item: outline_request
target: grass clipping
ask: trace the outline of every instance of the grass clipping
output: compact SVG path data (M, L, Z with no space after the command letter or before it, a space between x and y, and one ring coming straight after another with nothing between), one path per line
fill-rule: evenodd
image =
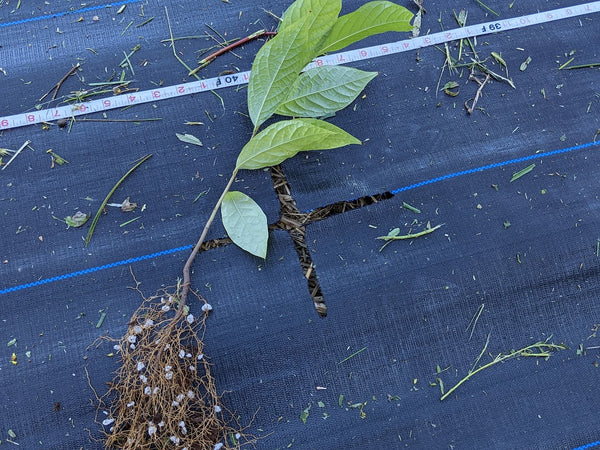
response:
M146 299L133 315L128 325L127 333L113 346L121 362L107 393L101 398L99 411L103 410L101 419L105 434L106 448L137 449L206 449L235 448L248 441L244 434L231 424L237 424L228 410L221 405L214 378L211 374L211 365L204 353L203 339L206 319L212 307L201 297L196 294L202 304L200 318L191 314L187 306L180 308L177 294L165 293Z

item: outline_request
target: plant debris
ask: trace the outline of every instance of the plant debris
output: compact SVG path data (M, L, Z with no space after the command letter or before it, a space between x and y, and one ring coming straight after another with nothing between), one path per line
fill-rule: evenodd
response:
M500 353L490 362L477 367L482 356L486 353L489 342L489 334L488 334L485 345L466 376L445 393L441 396L440 400L443 401L459 387L473 376L481 371L506 360L519 357L525 357L548 358L557 350L564 350L568 348L563 344L556 344L549 342L551 336L546 340L537 342L517 350L513 350L508 353Z
M532 171L535 167L535 163L533 163L525 168L514 173L509 181L512 182Z
M79 211L72 216L68 216L64 218L65 223L70 227L74 228L78 228L84 225L89 220L90 216L89 214L84 213L80 211Z
M388 241L379 249L380 253L391 241L396 240L401 240L414 239L429 234L443 226L445 224L441 224L431 227L430 223L428 222L425 230L415 233L409 233L404 235L400 235L400 228L395 228L390 231L387 236L380 236L375 239L378 239Z
M95 215L87 235L85 239L85 247L89 244L99 218L108 202L113 194L120 185L131 173L152 156L152 153L144 157L129 170L113 187L109 192L106 197L101 204L98 210Z
M200 139L191 134L184 134L176 133L176 137L181 141L185 143L186 143L199 146L203 146L203 145Z

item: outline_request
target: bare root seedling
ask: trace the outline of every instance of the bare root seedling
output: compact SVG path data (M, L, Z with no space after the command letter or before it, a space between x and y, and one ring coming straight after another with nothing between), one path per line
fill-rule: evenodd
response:
M129 322L127 331L120 340L116 340L115 349L121 360L108 391L101 399L98 418L105 430L106 448L134 449L161 449L168 448L213 449L218 442L223 444L222 448L236 448L252 440L237 423L230 412L221 404L208 358L204 353L203 338L207 319L211 306L199 295L194 293L202 305L201 314L195 317L186 306L181 314L177 314L179 302L179 288L173 294L166 291L144 300ZM106 415L100 413L108 403Z

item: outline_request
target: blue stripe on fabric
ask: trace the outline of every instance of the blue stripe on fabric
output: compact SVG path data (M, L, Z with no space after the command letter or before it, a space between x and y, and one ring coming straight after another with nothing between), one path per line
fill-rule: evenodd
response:
M67 11L50 14L37 17L33 17L4 23L0 23L0 28L2 28L21 24L43 20L48 19L61 17L67 15L74 14L78 14L90 11L111 7L124 5L133 3L137 3L142 0L125 0L121 1L113 2L98 6L93 6L71 11Z
M490 169L502 167L513 164L524 162L574 151L589 148L595 146L600 145L600 141L598 141L579 145L567 148L552 151L509 160L503 162L495 163L445 175L416 183L390 191L392 194L396 194L410 190L427 185L432 184L461 176L485 171Z
M573 449L574 450L582 450L589 449L591 448L600 446L600 441L596 441Z
M392 194L396 194L439 182L455 178L461 176L480 172L509 165L566 153L589 148L600 145L600 141L598 141L538 154L522 157L449 174L416 183L409 185L390 191ZM4 289L0 289L0 295L6 294L46 284L96 272L103 270L162 256L190 249L194 246L192 244L145 255L73 272L20 285ZM589 448L593 446L600 445L600 441L588 445L589 447L580 447L574 450Z
M161 251L154 253L102 265L69 273L24 284L0 290L0 295L18 291L46 284L96 272L107 269L155 258L186 250L193 248L193 244Z

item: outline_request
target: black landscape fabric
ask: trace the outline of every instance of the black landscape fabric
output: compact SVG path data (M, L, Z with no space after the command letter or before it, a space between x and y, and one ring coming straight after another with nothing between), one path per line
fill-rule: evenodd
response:
M380 73L350 107L327 119L362 140L364 145L299 154L281 166L300 214L324 207L332 213L305 226L305 244L328 311L326 318L318 316L295 244L287 230L272 228L266 260L249 255L228 242L219 219L208 234L216 244L196 259L191 285L212 305L203 342L223 405L235 414L256 448L514 448L567 449L600 447L598 414L600 369L600 159L596 143L600 130L600 14L593 13L353 63L355 67ZM4 154L0 179L0 439L7 447L57 449L102 448L104 411L95 397L105 393L119 362L112 344L101 337L121 338L142 299L135 286L148 296L177 283L184 263L252 131L244 86L180 97L58 121L0 131L0 148L14 150L29 142L14 160ZM157 1L24 2L0 0L0 118L33 110L73 97L111 98L112 87L99 94L93 83L130 80L124 89L146 90L196 80L180 62L196 67L202 49L264 29L273 30L290 2L219 0L169 2L168 14L175 39L177 60L172 50L165 4ZM453 1L398 2L416 14L422 3L420 35L458 28L457 18L471 25L586 4L582 1ZM241 171L233 185L260 204L272 225L281 219L280 205L269 170ZM248 70L264 38L222 55L197 74L204 79ZM83 243L90 226L68 227L64 219L79 212L93 216L116 182L144 156L152 155L123 181L108 203L136 202L133 212L107 205L87 246ZM408 39L412 33L389 33L369 38L354 48ZM196 135L203 146L182 142L175 133ZM353 11L367 1L345 0L342 13ZM41 98L75 66L56 94ZM496 77L474 68L474 60L481 61ZM191 311L200 316L200 303L190 302Z

